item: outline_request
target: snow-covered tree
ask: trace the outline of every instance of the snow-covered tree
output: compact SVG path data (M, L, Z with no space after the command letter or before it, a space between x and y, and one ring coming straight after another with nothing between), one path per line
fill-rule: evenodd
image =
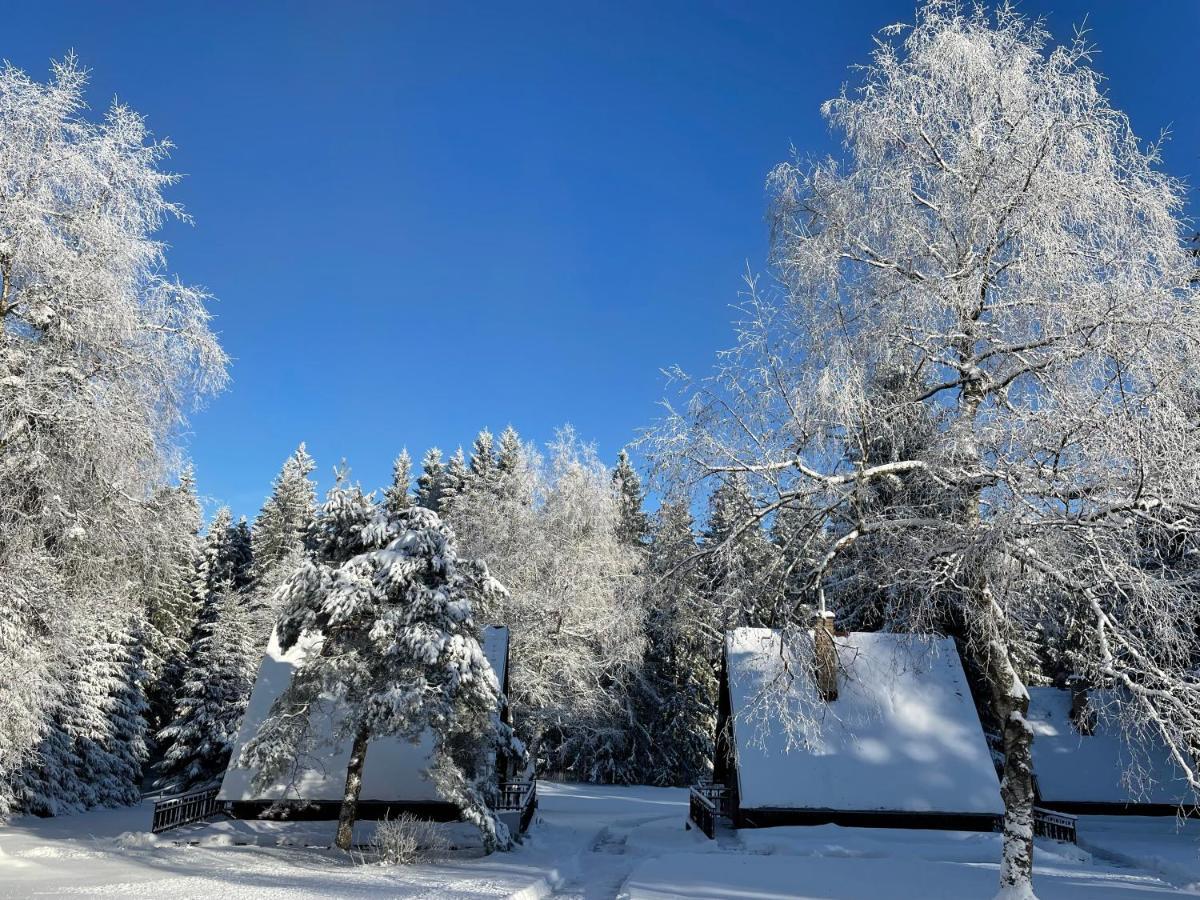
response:
M178 485L161 487L154 494L158 512L144 536L148 544L159 551L146 561L150 564L139 580L144 584L145 608L144 646L149 724L152 735L167 724L173 713L175 696L180 686L186 665L189 645L197 614L193 586L200 551L199 530L203 521L193 473L189 467L182 474Z
M770 577L775 571L775 549L756 518L754 502L745 479L738 472L721 480L709 498L707 527L703 534L703 589L708 596L710 605L719 611L723 630L740 626L773 626L778 619L776 582Z
M305 536L315 517L316 507L315 485L310 477L316 466L302 442L297 449L284 463L272 486L272 491L256 519L252 531L253 565L251 575L253 579L260 580L294 554L303 544Z
M497 462L493 435L486 427L479 432L474 440L470 457L469 466L471 474L481 486L491 487L496 477L497 471Z
M444 488L445 466L441 450L435 446L427 451L422 460L422 472L417 481L416 505L436 512L440 510L442 496Z
M582 445L571 429L564 429L552 446L549 466L525 452L525 463L514 467L508 487L500 492L479 490L476 483L454 503L449 515L466 553L484 559L509 590L506 596L482 613L510 628L512 645L511 696L515 717L535 752L543 754L551 766L587 777L612 780L611 768L601 760L617 758L611 742L624 739L625 687L642 659L642 600L639 554L618 538L619 515L609 473L590 446Z
M51 80L40 84L12 65L0 70L0 576L6 595L0 606L0 670L14 666L18 677L0 677L0 809L13 808L17 783L27 784L46 758L37 749L49 739L49 726L95 711L70 707L89 700L70 690L79 650L143 613L152 589L143 581L164 549L153 532L161 510L155 496L178 465L175 443L185 412L198 397L222 385L226 360L209 328L203 293L180 283L170 272L156 233L166 219L184 217L180 208L163 196L176 177L160 169L170 144L152 141L141 117L119 102L95 122L84 111L85 74L72 57L54 65Z
M646 539L649 529L649 523L643 508L645 497L641 480L631 463L626 449L622 449L612 473L612 484L616 495L620 520L619 537L630 546L639 546Z
M302 443L284 463L272 486L272 491L255 520L251 534L252 564L249 575L248 596L244 599L253 621L252 628L260 649L265 649L277 610L272 599L279 584L295 565L303 551L305 539L316 515L316 489L311 477L315 464Z
M405 447L394 461L392 482L384 492L385 504L390 512L398 513L414 504L414 500L411 494L412 468L412 461Z
M646 652L642 672L642 696L638 704L639 740L647 745L642 754L649 762L644 780L657 784L688 785L710 774L716 723L717 677L722 649L721 611L703 586L702 575L692 563L698 551L688 499L670 499L659 508L651 530L646 629Z
M912 28L887 31L862 75L862 89L828 102L823 111L846 140L844 160L783 165L774 174L776 295L752 290L738 345L714 379L660 432L659 460L689 478L744 476L752 491L756 521L786 507L823 522L846 521L849 529L827 529L805 579L813 606L837 597L828 573L850 548L889 543L897 604L888 611L893 627L959 621L967 655L985 676L997 720L1003 724L1005 823L1000 889L1008 896L1032 895L1032 783L1028 700L1013 652L1014 636L1045 620L1073 619L1081 641L1076 661L1089 681L1117 686L1129 720L1165 740L1178 766L1199 787L1193 751L1200 745L1200 684L1194 669L1200 594L1145 539L1146 529L1195 534L1200 486L1200 434L1195 427L1194 389L1200 338L1178 183L1158 170L1157 149L1138 141L1126 116L1112 107L1083 41L1053 47L1042 28L1003 6L993 17L941 1L922 5ZM890 422L925 416L938 421L936 438L877 464L863 448ZM862 503L863 493L881 481L899 482L906 493L887 504ZM900 372L908 379L884 394L872 389L877 374Z
M376 506L357 489L338 481L322 510L315 549L280 590L284 606L277 633L285 651L301 642L316 643L243 756L243 762L259 770L259 777L269 781L286 770L303 750L304 730L293 723L307 722L312 703L321 693L337 698L342 736L352 742L336 845L349 850L369 740L391 734L416 741L427 730L434 734L434 780L443 798L460 806L466 819L479 826L487 851L509 848L512 836L496 815L495 757L523 752L510 729L501 719L502 690L481 648L472 608L479 601L495 602L504 590L482 563L459 559L454 535L433 511L418 506L394 512Z
M467 465L463 449L460 445L451 456L446 464L441 481L441 512L444 516L448 515L457 498L469 490L474 482L473 476Z
M159 785L174 793L203 785L219 777L227 765L232 745L250 692L261 648L247 593L252 566L251 535L244 518L234 525L228 508L219 510L209 527L202 558L195 581L195 596L199 613L190 648L188 663L172 720L157 736L166 753L157 765Z

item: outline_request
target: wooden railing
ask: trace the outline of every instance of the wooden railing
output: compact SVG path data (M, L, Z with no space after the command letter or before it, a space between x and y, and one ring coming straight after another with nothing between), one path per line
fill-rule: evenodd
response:
M520 829L522 833L527 829L531 821L537 805L536 780L516 782L502 782L499 787L500 794L497 812L520 811Z
M708 782L703 782L691 787L689 793L689 819L707 836L711 839L715 838L717 818L730 815L730 794L728 788L724 785Z
M219 787L212 787L188 793L164 798L155 802L151 831L155 834L187 824L201 821L218 813L225 805L217 799Z
M1070 815L1049 810L1035 806L1033 810L1034 818L1034 835L1072 843L1077 843L1077 817Z

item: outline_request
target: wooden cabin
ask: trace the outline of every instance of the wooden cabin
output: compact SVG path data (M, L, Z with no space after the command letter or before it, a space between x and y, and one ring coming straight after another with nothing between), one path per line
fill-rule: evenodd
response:
M1114 713L1115 697L1111 690L1088 690L1076 685L1072 690L1053 687L1030 687L1029 719L1034 732L1033 757L1038 804L1044 808L1074 814L1164 816L1194 811L1198 800L1161 739L1151 733L1142 740L1132 741L1124 734Z
M837 633L826 619L811 631L786 638L776 629L739 628L727 634L720 687L714 783L693 791L692 819L711 835L707 816L727 815L735 827L823 824L992 831L1003 811L997 774L953 639L930 636L877 633Z
M342 800L350 751L350 738L337 739L338 710L332 702L314 711L311 723L316 739L287 779L260 790L254 786L254 771L236 765L243 747L255 734L308 651L301 645L284 654L273 636L263 661L216 801L230 814L239 818L256 818L279 801L295 801L287 816L299 819L337 819ZM375 819L407 813L439 822L459 819L460 809L442 799L427 774L432 764L433 738L428 732L415 743L396 737L382 737L369 742L357 815L362 819ZM512 773L497 769L502 799L499 815L515 834L527 828L537 801L534 782L517 780ZM507 697L508 685L509 631L505 626L489 626L483 630L482 648ZM500 710L502 718L509 722L509 710Z

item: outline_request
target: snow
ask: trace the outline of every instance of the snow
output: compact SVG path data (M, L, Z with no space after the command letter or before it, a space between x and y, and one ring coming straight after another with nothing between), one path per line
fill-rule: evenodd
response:
M317 641L302 642L286 653L281 651L274 634L260 668L219 794L219 799L234 801L270 800L298 796L306 800L341 802L344 793L350 741L333 739L338 721L338 710L326 702L314 716L313 724L317 737L314 749L290 786L279 782L262 791L253 787L253 770L236 765L242 748L257 732L275 700L285 689L307 653L314 651ZM364 769L360 801L390 801L429 802L441 799L426 773L431 763L434 737L426 731L415 744L393 736L370 741ZM501 685L505 683L509 633L503 625L484 628L482 648Z
M686 794L682 789L543 783L540 814L524 843L512 852L480 857L477 830L461 823L447 825L461 848L446 860L407 867L365 865L329 849L336 823L220 820L155 836L147 835L151 805L46 819L23 817L0 829L0 898L83 895L209 900L395 897L462 900L503 897L534 900L552 896L585 900L679 900L818 898L837 900L992 897L996 893L1001 842L999 834L822 826L718 831L717 841L684 829ZM1197 822L1177 832L1171 819L1080 817L1081 847L1038 840L1034 883L1041 900L1133 900L1193 896L1200 874ZM374 823L362 822L355 841L364 841Z
M1047 802L1063 801L1118 803L1190 804L1195 802L1191 790L1170 759L1161 741L1132 745L1124 739L1119 726L1105 711L1111 701L1107 691L1089 691L1089 703L1097 713L1094 734L1084 736L1070 723L1071 692L1051 687L1031 687L1028 719L1034 731L1033 758L1040 796ZM1131 780L1125 776L1131 765L1136 765L1144 776Z
M998 780L953 640L914 635L854 633L836 638L839 662L839 695L829 703L820 700L804 665L791 665L794 676L783 710L770 696L780 690L784 676L779 633L766 629L738 628L727 637L727 659L741 807L998 814L1003 812ZM800 733L793 747L780 720L790 715Z

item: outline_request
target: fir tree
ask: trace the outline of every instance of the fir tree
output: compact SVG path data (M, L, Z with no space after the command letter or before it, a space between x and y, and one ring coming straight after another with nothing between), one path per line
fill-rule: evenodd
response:
M255 768L264 782L276 778L300 750L294 721L306 721L317 692L334 695L345 714L340 733L353 742L336 844L348 850L370 738L394 734L412 739L431 729L435 739L434 781L443 797L461 807L464 816L480 828L487 849L507 848L512 838L495 815L495 755L519 752L519 745L497 714L503 699L499 684L480 648L478 631L472 619L473 600L502 591L483 564L458 560L454 535L432 510L416 506L396 514L374 507L369 497L340 481L331 492L318 521L316 547L284 588L287 599L278 634L284 651L309 638L321 641L321 652L310 654L243 756L243 762Z
M743 477L733 476L723 480L709 498L708 526L703 535L703 546L707 553L703 560L704 588L715 608L721 610L721 630L741 626L769 627L775 624L776 598L769 591L770 580L765 577L775 570L775 550L754 517L754 502Z
M646 540L648 529L648 520L643 510L644 494L640 478L631 463L627 451L622 449L619 454L617 463L613 470L612 480L619 510L618 534L621 540L633 546L640 546Z
M172 723L159 732L159 739L167 748L163 759L157 766L160 776L157 782L169 790L182 791L216 779L227 765L230 749L251 688L257 657L257 643L244 590L249 582L252 560L250 531L243 517L235 526L227 508L219 511L210 526L196 580L197 604L200 611L189 654L189 663Z
M85 806L117 806L137 803L141 797L140 785L142 769L147 757L146 736L146 716L148 708L142 687L145 677L142 649L143 627L112 629L93 645L80 672L79 685L86 700L75 705L75 716L71 724L76 746L77 777L83 789Z
M638 711L642 727L637 731L635 745L645 744L638 756L650 762L644 780L657 784L691 784L709 772L714 739L718 668L721 650L718 611L702 589L700 574L692 563L697 549L690 510L686 499L665 502L657 514L650 546L650 594L646 627L647 646Z
M418 477L416 501L418 506L437 512L441 510L441 501L444 489L445 467L441 450L437 447L432 447L427 451L422 460L422 474Z
M462 447L459 446L449 460L444 470L441 507L440 514L444 517L449 516L456 500L469 490L474 480L473 476L467 465Z
M410 493L412 476L412 463L408 452L405 447L393 462L393 475L391 485L384 491L385 503L389 512L398 513L408 508L414 504L414 500Z
M272 491L255 520L252 535L253 566L250 577L257 582L265 581L275 569L302 547L305 536L315 516L316 502L315 486L310 477L315 468L315 464L302 442L293 455L285 461L272 486Z
M147 592L145 606L145 661L151 735L166 725L173 714L175 696L180 687L186 666L190 640L197 618L193 582L200 551L199 533L202 517L192 469L188 467L182 472L178 486L164 488L159 493L161 548L154 558L156 569L147 575Z
M489 488L493 486L497 472L497 462L495 454L493 434L485 427L478 434L474 440L469 464L470 470L480 487Z

